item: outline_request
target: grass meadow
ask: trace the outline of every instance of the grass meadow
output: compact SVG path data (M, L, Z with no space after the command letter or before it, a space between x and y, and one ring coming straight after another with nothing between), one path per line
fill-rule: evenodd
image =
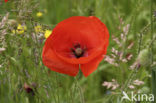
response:
M124 90L131 98L131 92L138 94L147 94L148 98L151 94L156 95L156 28L156 0L8 0L8 2L4 2L4 0L0 0L0 103L150 103L150 100L143 99L139 101L131 101L124 99L122 100ZM102 22L106 24L110 34L109 43L106 56L99 65L97 70L87 77L84 77L81 71L79 73L76 77L73 77L51 71L47 67L43 65L41 56L42 54L42 49L45 41L57 23L72 16L97 16Z

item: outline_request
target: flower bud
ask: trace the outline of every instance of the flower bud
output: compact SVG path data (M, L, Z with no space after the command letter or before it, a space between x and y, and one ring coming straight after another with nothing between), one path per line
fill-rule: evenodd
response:
M147 49L142 49L144 50L140 51L139 56L138 54L137 60L140 64L144 66L148 66L150 62L149 54L149 50Z

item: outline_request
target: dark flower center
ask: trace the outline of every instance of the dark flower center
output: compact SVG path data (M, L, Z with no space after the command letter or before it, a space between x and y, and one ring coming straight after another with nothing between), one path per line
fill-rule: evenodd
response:
M71 48L71 50L75 57L78 58L82 57L84 55L85 49L81 49L83 48L79 45L81 44L77 44L73 46L75 47L73 48Z

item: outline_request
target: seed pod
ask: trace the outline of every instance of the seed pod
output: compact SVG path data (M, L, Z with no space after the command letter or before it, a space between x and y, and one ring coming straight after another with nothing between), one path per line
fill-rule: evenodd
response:
M26 83L24 83L24 87L25 91L29 94L35 95L33 89Z

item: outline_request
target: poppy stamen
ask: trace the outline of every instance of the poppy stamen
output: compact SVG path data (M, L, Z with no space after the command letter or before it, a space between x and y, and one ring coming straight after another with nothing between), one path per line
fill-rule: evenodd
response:
M81 48L76 48L75 51L75 56L78 58L82 56L83 56L84 52Z
M83 56L85 51L85 49L82 49L80 45L81 44L76 44L78 45L74 45L74 48L71 48L71 50L76 58L79 58Z

